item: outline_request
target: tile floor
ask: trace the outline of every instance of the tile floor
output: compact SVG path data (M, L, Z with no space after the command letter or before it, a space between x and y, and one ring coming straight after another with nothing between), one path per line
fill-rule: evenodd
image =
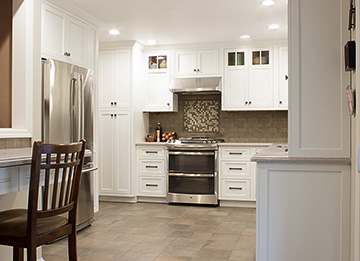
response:
M142 203L132 204L101 202L100 211L96 214L92 225L78 233L78 260L90 260L94 261L141 260L169 261L176 260L224 260L255 261L255 228L256 216L255 209L195 206ZM67 239L43 247L43 258L47 261L59 261L67 260Z

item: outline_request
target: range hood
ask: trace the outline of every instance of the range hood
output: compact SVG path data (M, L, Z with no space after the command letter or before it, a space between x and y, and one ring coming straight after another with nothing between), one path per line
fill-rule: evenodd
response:
M171 82L170 87L170 91L174 93L199 93L206 92L204 93L213 92L220 92L221 90L221 77L197 77L195 78L174 78Z

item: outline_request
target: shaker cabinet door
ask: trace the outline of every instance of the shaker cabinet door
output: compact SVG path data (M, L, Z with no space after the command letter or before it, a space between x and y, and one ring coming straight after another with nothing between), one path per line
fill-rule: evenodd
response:
M68 17L67 36L66 41L66 52L68 53L68 57L73 61L71 62L78 64L85 65L86 61L86 33L87 25L79 20L76 19L71 17Z
M99 114L99 170L100 186L99 190L100 194L113 194L115 191L114 176L115 172L114 155L115 151L114 142L115 131L114 126L113 113L111 112L103 112Z
M60 58L64 58L65 46L65 37L66 19L65 15L56 9L49 6L43 4L42 15L42 52L52 57L62 59Z

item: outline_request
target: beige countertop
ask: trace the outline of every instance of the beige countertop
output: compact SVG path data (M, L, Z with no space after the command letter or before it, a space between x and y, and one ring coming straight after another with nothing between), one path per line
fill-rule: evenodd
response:
M267 147L272 145L272 143L238 143L224 142L222 143L218 143L219 147L225 146L232 147L230 146L239 147ZM139 146L143 145L156 146L162 146L166 145L166 142L136 142L135 144Z
M0 168L8 167L12 167L31 164L32 152L32 148L19 148L15 149L0 149ZM85 158L91 156L91 152L90 150L86 150L85 154Z
M262 147L267 147L272 145L274 143L244 143L228 142L222 142L224 143L219 143L218 146L221 147L225 146L230 147Z
M166 142L136 142L135 145L142 146L142 145L151 146L165 146L166 144Z
M287 150L287 145L279 144L275 144L261 151L252 157L250 160L259 163L305 163L328 164L350 164L352 159L348 158L335 158L305 157L289 157Z

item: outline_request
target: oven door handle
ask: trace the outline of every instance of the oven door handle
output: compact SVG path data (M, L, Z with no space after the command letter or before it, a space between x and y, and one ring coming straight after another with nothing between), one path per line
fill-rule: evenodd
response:
M211 156L215 155L215 152L177 152L172 151L168 152L169 154L170 155L177 155L194 156Z
M169 173L168 176L180 177L184 177L199 178L197 177L211 178L215 176L214 174L193 174L177 173Z

